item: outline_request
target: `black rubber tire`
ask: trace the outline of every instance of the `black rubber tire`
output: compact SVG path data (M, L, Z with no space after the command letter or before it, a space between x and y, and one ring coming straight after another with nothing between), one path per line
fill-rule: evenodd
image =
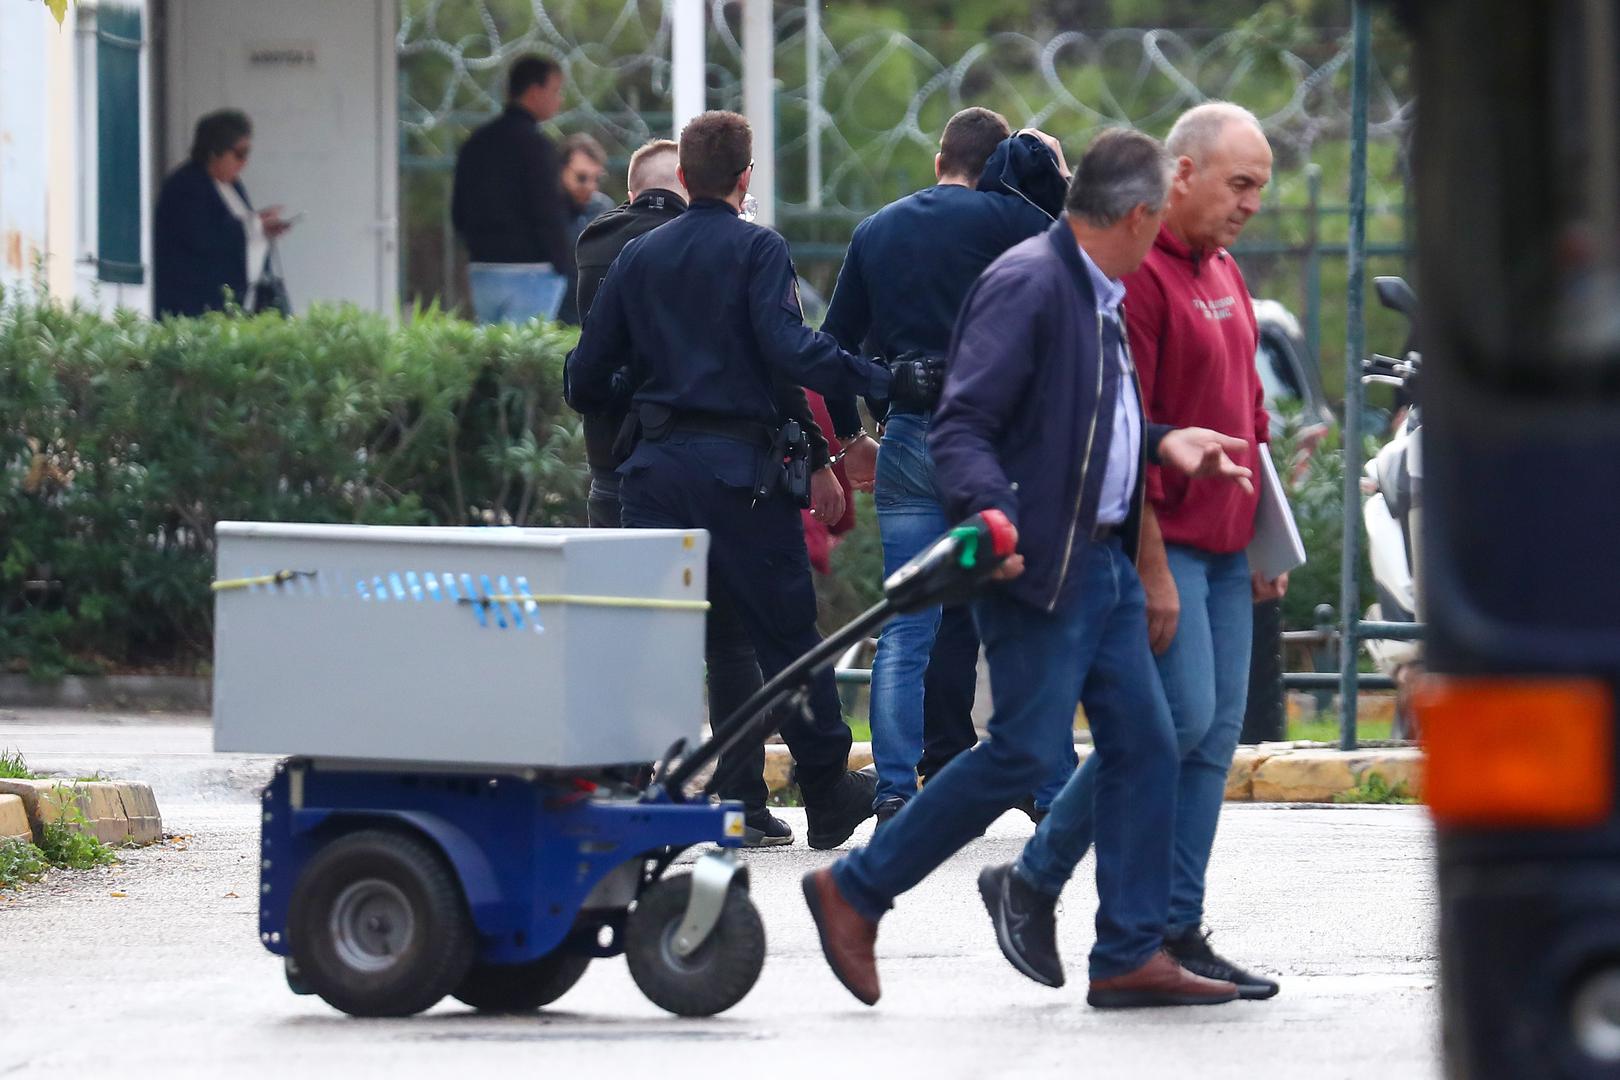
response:
M587 955L559 950L527 963L511 965L474 964L452 994L456 999L482 1012L511 1013L533 1011L552 1003L574 986L583 975L592 957Z
M758 913L743 887L735 880L728 892L720 919L711 934L693 954L682 959L675 954L672 941L684 917L691 888L691 875L681 874L664 878L642 893L629 917L626 935L626 958L632 977L649 1000L667 1011L682 1016L713 1016L739 1003L754 986L762 969L766 951L765 931Z
M431 1007L461 983L474 959L476 942L458 877L437 848L412 834L382 829L368 829L343 835L326 846L307 862L290 899L288 930L290 952L303 982L333 1007L350 1015L370 1017L407 1016ZM337 907L348 897L369 895L391 906L390 930L401 918L408 920L398 944L378 953L350 944L346 953L333 924L346 921Z

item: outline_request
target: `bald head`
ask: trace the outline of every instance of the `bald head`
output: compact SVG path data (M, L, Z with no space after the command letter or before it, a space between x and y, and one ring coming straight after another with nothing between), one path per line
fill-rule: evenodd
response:
M1263 128L1252 112L1231 102L1221 101L1209 101L1189 109L1178 118L1167 137L1165 144L1171 154L1177 157L1189 157L1197 164L1202 164L1218 146L1229 125L1242 125L1251 133L1264 140Z
M1272 152L1257 118L1248 110L1226 101L1210 101L1188 110L1176 122L1166 140L1167 149L1176 159L1176 172L1164 225L1197 252L1228 246L1235 242L1252 216L1260 210L1262 193L1272 177Z

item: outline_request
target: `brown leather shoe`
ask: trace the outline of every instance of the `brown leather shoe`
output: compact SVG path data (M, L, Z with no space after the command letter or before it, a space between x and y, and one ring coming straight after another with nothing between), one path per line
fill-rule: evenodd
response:
M836 977L859 1000L869 1006L878 1002L881 993L874 955L877 923L859 914L838 891L831 869L824 868L805 875L802 880L803 893L817 927L824 956Z
M1211 980L1187 971L1164 950L1157 952L1141 967L1124 975L1091 982L1086 1002L1095 1008L1123 1008L1169 1006L1210 1005L1231 1002L1239 997L1238 987L1230 982Z

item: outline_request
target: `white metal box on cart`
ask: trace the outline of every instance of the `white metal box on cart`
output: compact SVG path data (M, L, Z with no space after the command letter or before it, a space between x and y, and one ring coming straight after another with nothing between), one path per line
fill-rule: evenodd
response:
M573 768L657 760L679 738L698 741L703 714L703 653L708 535L702 531L359 526L222 522L216 528L214 720L215 750L394 762Z

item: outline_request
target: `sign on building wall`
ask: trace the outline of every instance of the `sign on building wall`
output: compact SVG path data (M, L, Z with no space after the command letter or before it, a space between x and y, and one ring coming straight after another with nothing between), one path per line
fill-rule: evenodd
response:
M317 44L312 40L302 41L261 41L249 42L247 46L247 60L250 67L257 69L284 69L295 70L315 67L318 59Z

